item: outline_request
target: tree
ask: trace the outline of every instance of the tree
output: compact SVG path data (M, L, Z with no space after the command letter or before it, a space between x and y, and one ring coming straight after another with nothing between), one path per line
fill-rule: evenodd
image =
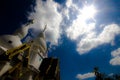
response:
M99 69L100 68L96 67L94 69L95 77L96 75L95 80L120 80L120 74L114 74L110 76L103 73L101 73L100 74Z

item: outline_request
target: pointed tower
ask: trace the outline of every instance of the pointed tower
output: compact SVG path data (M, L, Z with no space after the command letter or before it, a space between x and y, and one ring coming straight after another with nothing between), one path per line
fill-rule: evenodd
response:
M47 53L47 48L45 35L46 25L43 31L39 33L39 35L31 41L24 43L21 42L21 39L25 37L27 34L29 27L28 23L25 27L22 27L15 31L16 32L12 35L6 35L0 36L0 80L60 80L60 75L59 60L56 58L48 58Z

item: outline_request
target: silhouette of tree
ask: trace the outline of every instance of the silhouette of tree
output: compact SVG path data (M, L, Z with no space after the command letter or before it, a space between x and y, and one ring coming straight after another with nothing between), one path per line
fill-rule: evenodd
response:
M103 80L103 78L102 74L98 71L99 69L100 68L96 67L95 66L94 71L96 77L95 80Z
M99 70L98 66L97 68L96 66L94 69L95 77L96 75L95 80L120 80L120 74L115 74L111 75L111 76L104 73L100 73Z

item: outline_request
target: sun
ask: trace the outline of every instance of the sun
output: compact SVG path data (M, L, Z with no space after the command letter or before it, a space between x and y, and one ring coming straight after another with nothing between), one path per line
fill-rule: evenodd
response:
M82 10L80 10L81 16L86 20L91 18L92 20L95 15L96 11L96 10L94 6L92 5L90 6L84 6Z

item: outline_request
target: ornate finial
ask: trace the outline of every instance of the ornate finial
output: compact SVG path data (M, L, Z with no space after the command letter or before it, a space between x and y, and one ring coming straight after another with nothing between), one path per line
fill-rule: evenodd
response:
M47 26L47 24L46 24L42 32L44 32L46 30Z

